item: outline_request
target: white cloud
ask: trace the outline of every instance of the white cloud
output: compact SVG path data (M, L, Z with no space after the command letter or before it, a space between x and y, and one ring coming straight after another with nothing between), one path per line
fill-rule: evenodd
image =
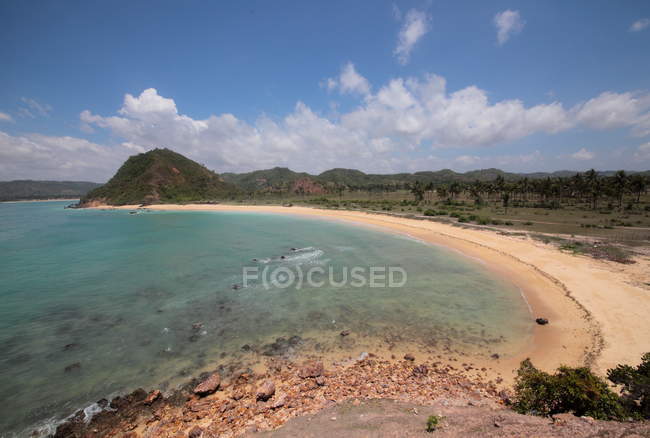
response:
M629 30L632 32L638 32L643 30L649 27L650 25L650 19L646 18L644 18L636 21L630 26Z
M634 158L640 161L650 161L650 142L648 142L643 144L638 147L634 154Z
M595 155L594 154L593 152L589 151L585 148L581 148L581 149L570 155L570 157L576 160L586 161L589 160L593 159Z
M0 112L0 122L9 122L13 123L14 121L14 120L11 115L3 112Z
M650 134L650 94L634 93L628 92L624 93L604 92L598 96L589 100L585 103L577 106L574 110L576 114L577 121L595 129L613 129L625 127L632 127L634 135L641 136L646 136Z
M398 44L394 51L394 54L397 58L399 63L403 65L407 64L410 58L411 51L415 45L430 29L429 25L430 20L428 16L425 12L412 9L407 12L404 22L398 36Z
M33 135L12 136L4 133L0 138L0 180L19 177L100 180L108 178L128 155L159 147L169 147L218 171L245 171L276 166L288 166L297 170L319 172L334 167L354 167L370 172L388 172L446 167L501 167L516 168L541 166L539 152L485 157L472 151L462 150L455 159L420 158L437 147L475 148L506 144L537 133L553 134L577 127L604 129L628 129L637 136L650 136L650 94L606 92L571 108L566 108L559 102L527 106L518 98L491 102L486 91L472 85L458 90L448 90L444 77L432 75L416 78L395 78L374 91L349 64L352 80L337 78L335 87L358 96L359 104L351 111L324 116L299 101L288 115L276 118L262 116L252 122L244 121L229 113L211 115L204 119L195 119L183 113L172 98L161 96L154 88L144 90L140 95L125 95L123 105L112 115L99 115L86 110L80 113L80 123L88 129L107 129L115 145L100 145L80 138ZM573 158L586 158L591 152L580 149ZM629 159L635 154L629 150L625 156ZM641 154L646 150L641 148L636 153Z
M454 161L460 164L461 166L466 167L470 167L480 162L481 158L477 156L467 155L460 155L455 158Z
M525 21L521 17L519 11L506 10L496 14L493 20L494 24L497 29L497 40L499 45L502 45L509 40L511 36L522 31L525 25Z
M19 108L19 112L22 116L27 117L34 118L38 116L45 117L49 116L50 112L52 111L52 107L48 104L44 103L41 103L34 99L25 97L21 97L22 106Z
M338 88L341 93L355 93L363 95L366 95L370 93L370 84L368 80L357 72L354 65L349 61L341 70L341 72L338 78L328 78L325 83L326 88L330 91L332 91Z
M44 136L39 134L30 134L22 136L12 136L0 130L0 179L4 180L29 178L40 179L68 180L72 179L102 182L108 179L120 164L130 155L127 150L119 147L108 147L99 145L80 138Z

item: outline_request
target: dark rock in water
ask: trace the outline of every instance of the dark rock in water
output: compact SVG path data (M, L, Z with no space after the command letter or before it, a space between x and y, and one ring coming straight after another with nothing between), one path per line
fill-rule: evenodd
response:
M340 336L342 337L346 337L346 336L350 335L350 331L348 330L344 330L340 332Z
M298 376L302 378L313 378L318 377L322 375L324 371L324 367L322 362L318 361L309 361L304 363L303 363L302 367L298 370Z
M221 383L221 377L218 373L214 373L209 377L201 383L194 388L193 392L198 395L204 396L215 392L219 387Z
M106 398L102 398L96 402L99 407L103 409L107 407L109 402L108 401Z
M300 336L296 335L295 335L290 338L289 338L288 342L291 346L295 346L300 344L302 343L302 339Z
M241 288L241 286L237 284L233 284L232 287L233 290L237 290Z
M71 372L80 370L81 366L81 363L77 362L74 363L69 365L64 368L64 372L69 373Z
M68 351L76 349L80 346L79 345L78 343L68 343L70 344L66 344L63 349L64 351Z
M541 325L545 325L549 323L548 319L544 318L538 318L535 320L537 324Z
M144 389L139 388L131 393L124 396L118 396L113 399L110 403L110 408L119 410L127 407L132 404L145 400L148 394Z
M415 357L412 354L408 353L403 356L404 360L411 361L415 361Z
M297 251L297 248L293 247L292 246L291 251Z
M114 436L112 433L122 425L132 423L145 410L151 410L143 402L147 397L147 392L142 389L138 389L129 395L115 397L110 404L111 409L96 413L88 423L82 410L78 412L71 418L57 427L56 431L52 438L62 438L100 436ZM103 399L97 402L100 407L105 408L108 404L107 400Z
M251 349L250 345L246 344L241 347L241 350L247 352L251 350Z
M192 330L195 331L199 331L202 327L203 329L203 323L199 322L192 324Z
M189 342L195 342L199 340L200 336L197 334L193 334L188 338Z
M262 354L266 356L280 356L286 354L290 346L288 341L285 338L281 337L276 339L274 343L264 345L262 349Z
M188 434L188 438L201 438L203 435L203 430L202 428L198 426L194 426L189 432Z
M254 262L258 262L258 259L257 258L253 258L252 261Z
M275 383L271 380L265 380L257 389L256 396L257 400L265 401L272 397L275 393Z
M286 256L282 255L281 254L280 259L286 259Z

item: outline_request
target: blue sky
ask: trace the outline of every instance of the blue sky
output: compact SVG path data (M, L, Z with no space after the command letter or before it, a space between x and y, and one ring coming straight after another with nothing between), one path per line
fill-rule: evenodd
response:
M0 59L0 180L23 178L81 179L105 181L128 155L160 146L173 148L219 172L286 166L296 170L318 172L334 167L353 167L372 172L382 172L499 167L511 171L624 168L633 170L650 169L650 1L498 1L454 2L448 1L206 2L1 1L0 6Z

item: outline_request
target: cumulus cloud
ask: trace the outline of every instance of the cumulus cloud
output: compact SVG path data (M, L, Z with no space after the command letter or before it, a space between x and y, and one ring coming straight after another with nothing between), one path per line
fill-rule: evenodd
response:
M393 79L373 93L369 90L358 107L333 119L320 115L302 102L298 102L291 113L279 119L263 116L251 123L238 119L235 115L226 113L198 120L180 113L173 99L160 96L155 89L144 90L139 96L126 95L121 109L113 116L100 116L84 110L80 116L82 123L110 130L113 135L123 140L126 149L139 150L168 145L216 169L237 171L283 165L311 171L321 171L334 166L360 167L377 171L389 171L397 164L393 158L407 156L412 150L423 147L479 147L506 143L537 133L555 134L580 125L602 129L629 127L638 135L645 132L650 115L646 101L650 100L650 95L609 92L567 110L560 102L528 106L518 99L490 102L486 91L472 85L450 93L447 89L445 78L435 75L428 75L422 78ZM347 84L348 92L366 90L353 81ZM351 64L346 67L357 75Z
M570 157L576 160L586 161L589 160L593 159L595 155L594 154L593 152L589 151L585 148L581 148L581 149L570 155Z
M634 154L634 158L640 161L650 161L650 142L648 142L643 144L638 147Z
M50 112L52 111L52 107L48 104L39 102L33 98L21 97L21 105L19 109L19 113L24 117L35 118L38 116L45 117L49 116Z
M505 44L511 36L522 31L525 25L525 21L521 17L519 11L506 10L496 14L493 20L494 25L497 29L497 40L499 45Z
M632 32L638 32L643 30L649 27L650 25L650 19L646 18L644 18L636 21L630 26L629 30Z
M404 18L403 24L398 35L398 41L397 46L394 51L394 54L397 58L399 63L403 65L407 64L410 58L410 55L415 45L430 29L429 24L430 20L428 16L425 12L413 9L409 10Z
M341 72L338 78L328 78L325 83L326 88L330 91L337 89L342 93L348 93L352 94L355 93L363 95L369 94L371 88L368 80L357 72L354 65L349 61L341 70Z
M297 101L292 111L282 117L261 116L252 121L245 121L229 113L215 114L203 119L195 119L183 113L174 100L151 88L137 95L126 94L122 105L114 114L102 115L86 110L80 113L80 123L88 129L107 130L116 145L100 145L80 138L43 136L34 134L15 136L3 133L0 137L0 179L21 177L83 179L99 180L108 178L127 156L157 147L169 147L217 171L245 171L276 166L287 166L299 170L318 172L334 167L354 167L370 172L389 172L447 167L534 167L541 158L539 152L486 157L476 152L476 148L506 144L534 134L555 134L578 126L599 129L629 129L632 134L643 137L650 135L650 94L607 92L567 109L559 102L528 105L518 99L490 101L488 92L472 85L456 90L448 90L446 80L438 75L393 79L374 90L349 63L335 80L335 88L356 95L360 103L352 110L328 117ZM422 159L423 152L452 147L464 149L455 158L439 159L432 155ZM592 152L580 149L573 158L584 159Z
M0 179L4 180L32 178L37 179L72 179L102 182L108 179L119 165L130 153L125 149L118 147L105 147L79 138L63 136L59 137L31 134L20 136L12 136L0 130Z
M583 104L575 107L576 119L577 121L595 129L613 129L627 127L633 127L633 134L640 136L646 136L650 134L650 94L644 93L636 93L628 92L624 93L604 92L598 96L589 100Z
M0 112L0 122L9 122L13 123L14 121L11 115L8 114L3 112Z

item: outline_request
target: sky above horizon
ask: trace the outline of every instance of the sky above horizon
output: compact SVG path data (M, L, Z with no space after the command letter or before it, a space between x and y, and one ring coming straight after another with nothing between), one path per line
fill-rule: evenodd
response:
M650 169L650 1L604 1L388 1L266 2L150 1L128 2L0 0L0 59L0 180L37 179L106 181L128 156L157 147L168 147L220 172L240 172L279 166L316 173L338 166L376 173L408 172L449 168L459 171L495 167L510 171Z

